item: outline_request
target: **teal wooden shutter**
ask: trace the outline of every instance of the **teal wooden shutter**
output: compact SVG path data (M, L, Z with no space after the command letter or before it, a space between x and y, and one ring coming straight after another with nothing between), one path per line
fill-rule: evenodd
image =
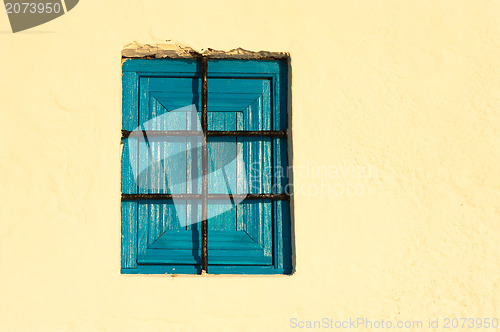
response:
M122 193L127 194L162 194L192 197L188 199L139 199L122 201L122 273L201 273L201 199L192 199L193 195L201 194L201 146L203 139L198 136L174 136L146 135L149 131L200 131L201 89L199 66L195 60L129 60L124 64L123 101L123 129L137 134L123 138L122 169ZM291 273L291 249L289 203L285 200L257 199L235 200L227 194L282 194L288 181L285 171L277 175L275 169L287 169L286 140L277 137L209 136L207 140L209 160L208 193L220 195L208 202L208 251L209 273ZM279 61L246 61L214 60L209 62L208 95L208 131L263 131L286 130L286 63ZM183 107L191 111L182 113Z
M226 252L237 251L231 248L238 242L238 256L222 261L227 265L272 265L272 202L256 201L245 201L235 204L229 198L224 201L209 201L209 215L214 216L208 219L209 238L220 239L220 244L215 243L208 248L214 248L214 253L209 256L209 264L218 264L218 255L225 256ZM271 177L261 172L252 173L252 164L261 169L271 166L269 138L232 137L209 137L208 142L210 167L208 173L220 175L209 177L209 193L220 194L270 193L271 185ZM270 84L269 80L253 79L232 79L214 78L208 80L209 93L208 102L208 130L218 131L253 130L270 130L271 103ZM231 235L236 241L226 241ZM236 192L230 191L236 188Z
M193 268L193 272L199 270L201 240L199 223L190 223L190 218L199 218L201 212L199 201L178 199L174 200L138 200L138 253L137 264L142 265L185 265ZM140 89L139 124L140 130L158 130L173 131L200 130L198 120L191 117L189 112L176 111L193 104L196 109L200 109L200 79L191 77L175 78L146 76L140 79ZM201 145L201 139L197 137L153 137L147 136L148 144L141 144L139 148L139 168L144 170L144 185L139 184L139 193L179 194L200 193L188 185L188 176L194 173L201 174L201 169L192 169L192 162L200 158L200 154L191 155L191 148ZM202 188L198 180L197 187ZM141 162L146 164L141 168Z

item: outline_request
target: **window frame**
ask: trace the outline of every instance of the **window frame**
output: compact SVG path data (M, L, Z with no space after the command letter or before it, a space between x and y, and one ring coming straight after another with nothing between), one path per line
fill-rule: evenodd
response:
M226 78L230 79L245 78L252 78L269 79L271 83L271 100L272 124L271 131L279 131L288 132L288 58L264 60L260 59L215 59L209 58L207 78ZM139 84L141 77L165 77L202 78L202 61L198 59L126 59L122 66L122 142L138 124L139 110ZM198 266L176 265L137 265L137 243L138 223L137 210L138 200L132 201L123 200L123 196L133 192L135 184L129 170L123 167L122 158L122 217L121 274L200 274ZM219 265L210 265L208 274L291 274L293 270L292 264L291 239L291 221L290 204L288 200L280 201L273 199L272 231L273 245L273 265L267 266ZM286 158L286 168L289 164L287 152L289 141L278 135L272 139L280 140L281 159ZM288 184L288 176L282 178L283 184ZM276 166L276 160L272 159L272 166ZM278 148L273 144L273 152ZM276 212L278 205L281 212Z

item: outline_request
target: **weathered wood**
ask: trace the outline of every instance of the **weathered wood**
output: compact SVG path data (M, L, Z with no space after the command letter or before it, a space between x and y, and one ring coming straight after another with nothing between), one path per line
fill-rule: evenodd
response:
M271 174L271 169L286 168L288 164L285 138L287 138L287 61L208 60L206 118L203 119L201 67L199 60L128 60L123 64L124 90L123 104L122 203L122 273L200 273L202 265L203 232L201 219L208 219L206 263L210 273L234 273L263 274L292 272L289 197L282 189L289 179ZM162 115L193 103L198 111L191 118L181 113L170 116L168 122ZM209 138L206 153L202 154L201 139L203 132ZM207 164L206 183L203 183L202 162ZM256 168L256 175L251 183L251 165ZM203 211L202 200L205 196L207 210ZM175 181L181 175L185 175L186 181ZM138 177L139 190L134 178L134 170ZM239 150L243 153L241 160L237 158ZM221 179L212 174L218 173Z
M122 202L121 205L121 268L136 268L137 250L137 202ZM138 124L138 77L136 73L132 72L123 73L122 102L123 106L122 117L122 127L127 130L132 130ZM131 194L137 193L137 185L134 178L134 170L137 166L137 158L134 158L130 151L138 148L137 140L131 139L123 141L121 161L122 166L121 169L121 187L122 193Z

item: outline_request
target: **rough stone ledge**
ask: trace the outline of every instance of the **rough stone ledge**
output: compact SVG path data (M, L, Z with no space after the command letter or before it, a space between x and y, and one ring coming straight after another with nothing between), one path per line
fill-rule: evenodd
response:
M216 50L208 48L208 49L198 51L188 46L178 44L169 40L164 43L153 44L143 44L136 42L134 42L125 46L122 51L122 58L146 58L150 59L171 58L195 58L203 55L215 59L257 59L261 60L270 59L289 59L289 53L285 52L253 51L246 50L241 48L233 49L229 51Z

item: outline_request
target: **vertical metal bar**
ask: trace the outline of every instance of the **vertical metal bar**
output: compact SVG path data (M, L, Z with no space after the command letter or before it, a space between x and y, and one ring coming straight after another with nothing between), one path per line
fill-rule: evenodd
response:
M207 218L208 212L208 151L207 132L208 128L207 119L208 119L207 112L207 95L208 91L207 86L207 57L203 56L201 60L202 64L201 68L202 72L202 117L201 121L204 138L204 141L202 145L202 228L202 254L201 252L202 260L202 273L208 273L208 222Z

